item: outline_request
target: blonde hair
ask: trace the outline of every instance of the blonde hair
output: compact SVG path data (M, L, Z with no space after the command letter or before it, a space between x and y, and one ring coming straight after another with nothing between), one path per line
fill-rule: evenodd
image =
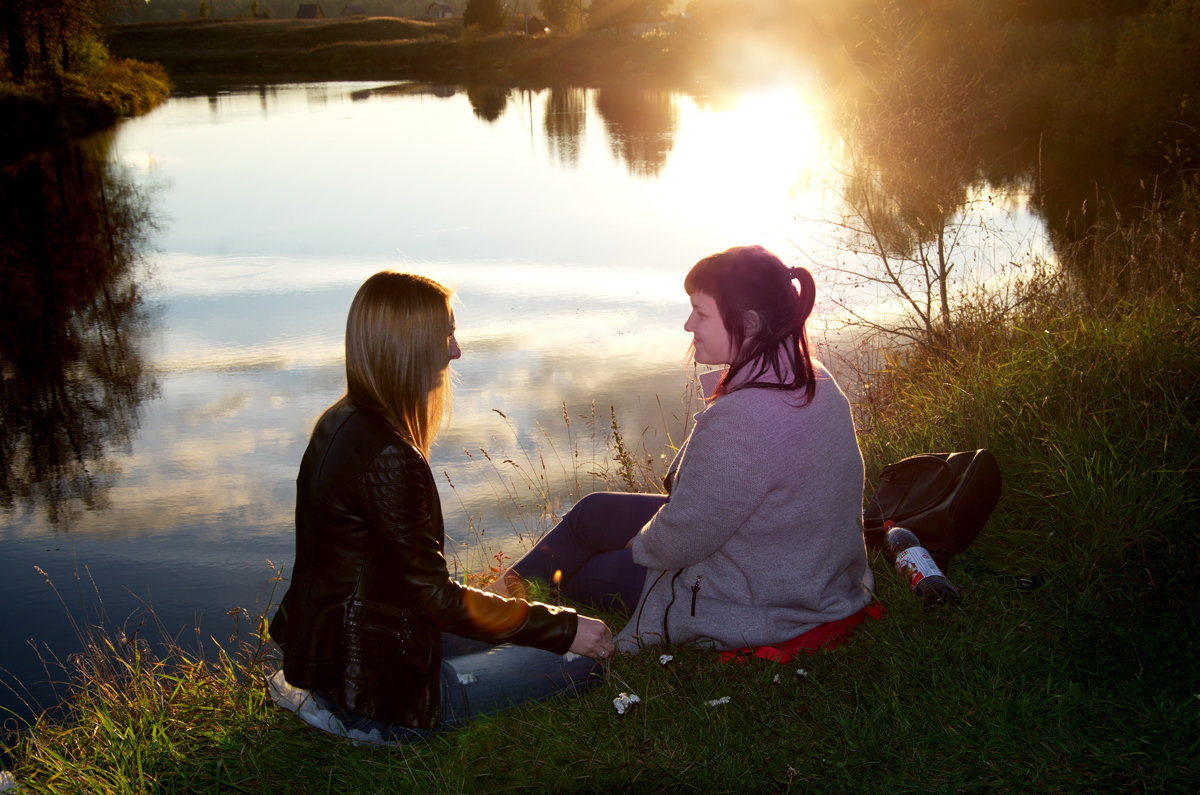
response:
M451 291L437 282L419 275L384 271L371 276L358 290L348 313L345 341L347 392L343 400L359 408L376 411L399 434L427 456L450 402L450 392L447 374L449 362L449 338L452 332Z

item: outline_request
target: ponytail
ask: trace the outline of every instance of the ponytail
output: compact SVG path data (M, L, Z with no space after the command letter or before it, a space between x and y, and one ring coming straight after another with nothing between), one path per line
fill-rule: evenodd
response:
M759 245L732 248L709 256L696 263L685 278L684 287L689 294L700 292L714 297L735 353L734 358L712 395L713 399L734 390L752 387L802 392L803 397L799 405L808 405L816 394L815 374L805 327L815 305L816 289L812 274L804 267L788 267L776 256ZM747 311L756 312L761 326L748 337L744 318ZM799 282L799 290L792 286L792 280ZM738 378L745 371L749 376Z
M814 278L808 270L801 266L787 268L791 279L798 281L800 286L797 303L797 315L796 322L798 328L803 328L815 305L816 289Z

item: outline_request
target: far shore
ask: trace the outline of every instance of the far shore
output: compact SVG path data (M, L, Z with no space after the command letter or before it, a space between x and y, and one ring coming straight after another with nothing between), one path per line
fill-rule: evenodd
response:
M356 19L287 20L199 20L109 25L102 32L111 57L98 73L62 78L52 85L33 81L0 92L0 111L7 122L0 129L0 164L14 161L29 153L111 127L121 118L147 112L173 93L207 93L272 83L350 80L412 80L436 84L479 84L537 87L566 84L597 87L616 83L685 88L698 82L685 38L639 37L606 32L530 35L506 33L486 35L464 30L461 19L430 21L384 17Z
M539 86L556 84L591 85L633 81L682 87L693 82L693 70L679 39L668 37L634 37L605 32L530 35L503 33L488 35L463 30L461 19L431 21L378 17L361 19L289 20L204 20L114 25L104 31L113 55L161 64L181 90L259 83L338 80L416 80L439 83L480 83Z

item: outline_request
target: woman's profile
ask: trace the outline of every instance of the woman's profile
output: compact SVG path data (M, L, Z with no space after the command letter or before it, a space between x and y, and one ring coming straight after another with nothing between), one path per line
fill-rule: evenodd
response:
M694 361L702 365L724 365L726 369L701 375L708 401L666 472L666 494L595 493L584 498L492 587L499 593L516 592L524 578L560 582L563 593L581 602L628 609L631 618L617 639L624 652L666 643L695 643L726 651L787 645L793 649L835 645L863 618L874 583L865 552L861 523L864 468L848 401L827 369L812 357L805 327L815 301L815 283L806 268L789 268L761 246L732 248L700 260L683 282L693 308L683 328L692 333Z
M570 610L474 590L451 579L444 556L443 519L437 490L427 458L449 398L448 367L460 354L448 290L430 278L384 271L369 278L358 291L349 310L345 338L347 391L317 421L298 473L295 519L296 557L288 589L268 630L283 652L282 675L290 692L307 692L303 718L335 733L391 743L417 739L525 701L576 691L596 676L597 661L613 651L613 638L605 623Z

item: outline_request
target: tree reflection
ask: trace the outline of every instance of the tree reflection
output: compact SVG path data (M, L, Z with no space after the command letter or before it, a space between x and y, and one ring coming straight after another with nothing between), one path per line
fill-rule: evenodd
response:
M631 173L651 177L657 176L662 169L673 147L678 118L677 108L670 92L658 89L623 86L602 88L597 91L596 103L597 111L604 120L613 154L624 162Z
M993 193L1017 187L1025 175L998 167L998 144L984 133L997 110L978 69L963 63L941 30L922 14L911 17L893 11L876 33L855 102L847 102L841 123L848 150L849 170L841 187L847 215L840 221L851 256L836 270L844 277L840 286L850 291L866 284L878 286L885 295L868 303L870 316L853 308L849 298L838 301L862 326L915 339L932 339L950 330L955 304L986 276L966 241L975 242L991 233L985 221ZM899 315L879 315L879 306L890 298ZM968 57L980 58L981 42Z
M89 508L102 507L115 473L105 456L112 448L127 445L137 426L139 405L155 388L141 357L145 312L135 277L151 220L145 196L106 159L107 138L35 155L0 171L0 333L0 451L3 475L0 485L0 503L8 510L20 501L32 508L42 504L52 522L59 522L78 502Z
M550 147L563 165L574 165L578 163L580 152L580 145L586 125L586 92L580 88L556 87L550 89L545 108L544 127Z
M466 92L474 114L479 118L490 123L498 120L505 110L508 100L510 89L506 87L491 85L474 85L467 87Z

